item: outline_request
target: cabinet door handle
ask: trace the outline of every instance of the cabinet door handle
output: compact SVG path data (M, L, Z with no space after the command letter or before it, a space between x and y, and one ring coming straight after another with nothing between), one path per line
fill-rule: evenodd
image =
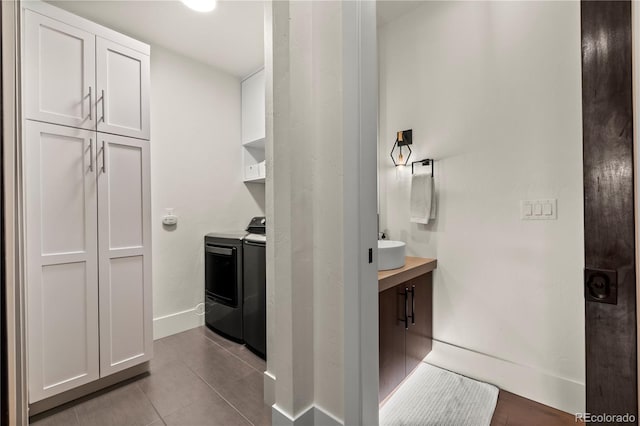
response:
M105 110L105 93L103 89L101 92L101 98L102 114L101 121L104 122L105 122L106 111Z
M93 87L89 86L89 120L93 120L93 110L92 93L92 88Z
M102 172L105 173L106 173L106 159L105 146L105 142L103 139L102 144Z
M94 158L93 141L91 137L90 139L89 149L90 151L90 163L89 167L90 171L94 172L94 161L93 156Z
M409 327L408 324L408 299L409 289L407 288L405 288L404 297L404 303L405 308L404 311L404 318L405 328L407 331Z
M412 325L415 325L415 285L412 285L411 294L412 305L411 310L411 315Z

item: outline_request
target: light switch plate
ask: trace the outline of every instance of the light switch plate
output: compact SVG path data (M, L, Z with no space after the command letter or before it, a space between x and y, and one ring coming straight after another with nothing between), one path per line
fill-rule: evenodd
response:
M520 216L522 220L557 220L557 199L540 199L538 200L521 200L520 205Z

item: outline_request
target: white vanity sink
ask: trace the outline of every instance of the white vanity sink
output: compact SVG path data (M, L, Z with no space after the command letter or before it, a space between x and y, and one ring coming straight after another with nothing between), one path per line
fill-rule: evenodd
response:
M378 270L388 270L400 268L405 265L405 252L406 244L400 241L384 240L378 240Z

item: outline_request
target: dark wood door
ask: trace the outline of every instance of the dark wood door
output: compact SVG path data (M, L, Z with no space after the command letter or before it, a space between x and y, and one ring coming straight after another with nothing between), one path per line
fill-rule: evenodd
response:
M432 274L430 273L417 277L409 282L409 289L412 295L409 299L409 313L412 317L409 322L409 326L406 332L406 375L410 374L431 350L432 346Z
M3 151L3 143L4 125L3 121L4 107L0 102L0 425L8 424L9 413L8 412L8 377L7 354L7 343L6 298L5 257L4 218L4 183L3 162L4 158ZM2 39L0 34L0 69L2 69ZM4 99L3 96L2 78L0 78L0 99ZM0 6L0 22L2 19L2 9Z
M405 325L404 321L405 305L404 286L396 286L379 294L379 400L381 401L402 382L405 376Z
M612 277L598 283L599 289L587 285L585 295L589 296L585 303L586 369L586 411L595 414L637 414L636 277L635 268L634 179L633 152L633 119L631 1L582 1L581 7L584 194L585 265L589 276L590 270L599 269L609 270ZM589 295L605 289L604 294L615 295L604 303Z

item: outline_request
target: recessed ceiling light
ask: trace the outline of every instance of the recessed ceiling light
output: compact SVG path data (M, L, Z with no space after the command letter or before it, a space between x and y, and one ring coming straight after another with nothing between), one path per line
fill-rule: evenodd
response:
M213 11L216 7L217 1L215 0L181 0L183 4L184 4L191 9L196 11L205 13Z

